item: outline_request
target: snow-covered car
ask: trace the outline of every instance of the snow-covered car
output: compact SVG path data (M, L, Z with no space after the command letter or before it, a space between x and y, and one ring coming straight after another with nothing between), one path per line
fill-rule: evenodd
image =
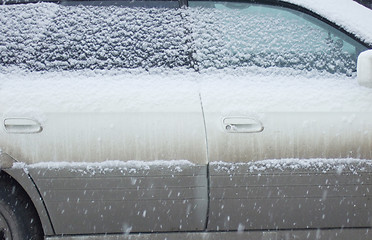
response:
M22 0L1 0L0 12L0 114L2 127L0 131L0 240L49 239L343 239L372 239L372 52L372 11L350 0L160 1L65 1L21 4Z

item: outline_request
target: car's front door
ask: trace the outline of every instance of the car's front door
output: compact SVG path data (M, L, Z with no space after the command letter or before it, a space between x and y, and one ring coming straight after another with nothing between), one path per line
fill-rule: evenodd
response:
M372 122L372 90L358 85L355 78L356 56L364 47L347 36L308 15L280 7L243 3L215 2L190 2L190 7L197 7L191 15L194 20L193 37L196 43L195 55L199 61L202 102L205 116L208 146L210 186L209 230L226 230L361 227L371 226L372 209L371 196L369 192L371 167L369 163L359 159L372 159Z

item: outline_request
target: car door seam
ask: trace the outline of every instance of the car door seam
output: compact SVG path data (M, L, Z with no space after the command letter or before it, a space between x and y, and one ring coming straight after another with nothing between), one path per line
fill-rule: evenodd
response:
M206 215L205 230L209 229L208 228L209 215L210 207L210 185L209 166L209 154L208 143L208 139L207 132L206 123L203 105L202 100L201 93L199 92L200 105L201 107L203 120L204 126L205 135L206 153L206 158L207 162L206 167L207 188L207 206Z

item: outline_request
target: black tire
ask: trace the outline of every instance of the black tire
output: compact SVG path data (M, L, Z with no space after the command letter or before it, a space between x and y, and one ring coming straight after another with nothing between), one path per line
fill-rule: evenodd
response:
M30 199L20 185L10 177L4 173L0 173L0 240L41 240L44 238L43 233L38 215Z

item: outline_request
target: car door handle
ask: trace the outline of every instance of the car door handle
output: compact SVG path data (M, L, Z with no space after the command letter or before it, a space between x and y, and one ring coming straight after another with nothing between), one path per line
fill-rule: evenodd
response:
M227 117L223 119L223 126L226 132L231 133L256 133L261 132L265 129L263 125L260 121L253 118L241 117Z
M40 123L36 120L29 118L7 118L5 119L4 120L4 128L7 133L25 134L36 133L40 133L43 129Z

